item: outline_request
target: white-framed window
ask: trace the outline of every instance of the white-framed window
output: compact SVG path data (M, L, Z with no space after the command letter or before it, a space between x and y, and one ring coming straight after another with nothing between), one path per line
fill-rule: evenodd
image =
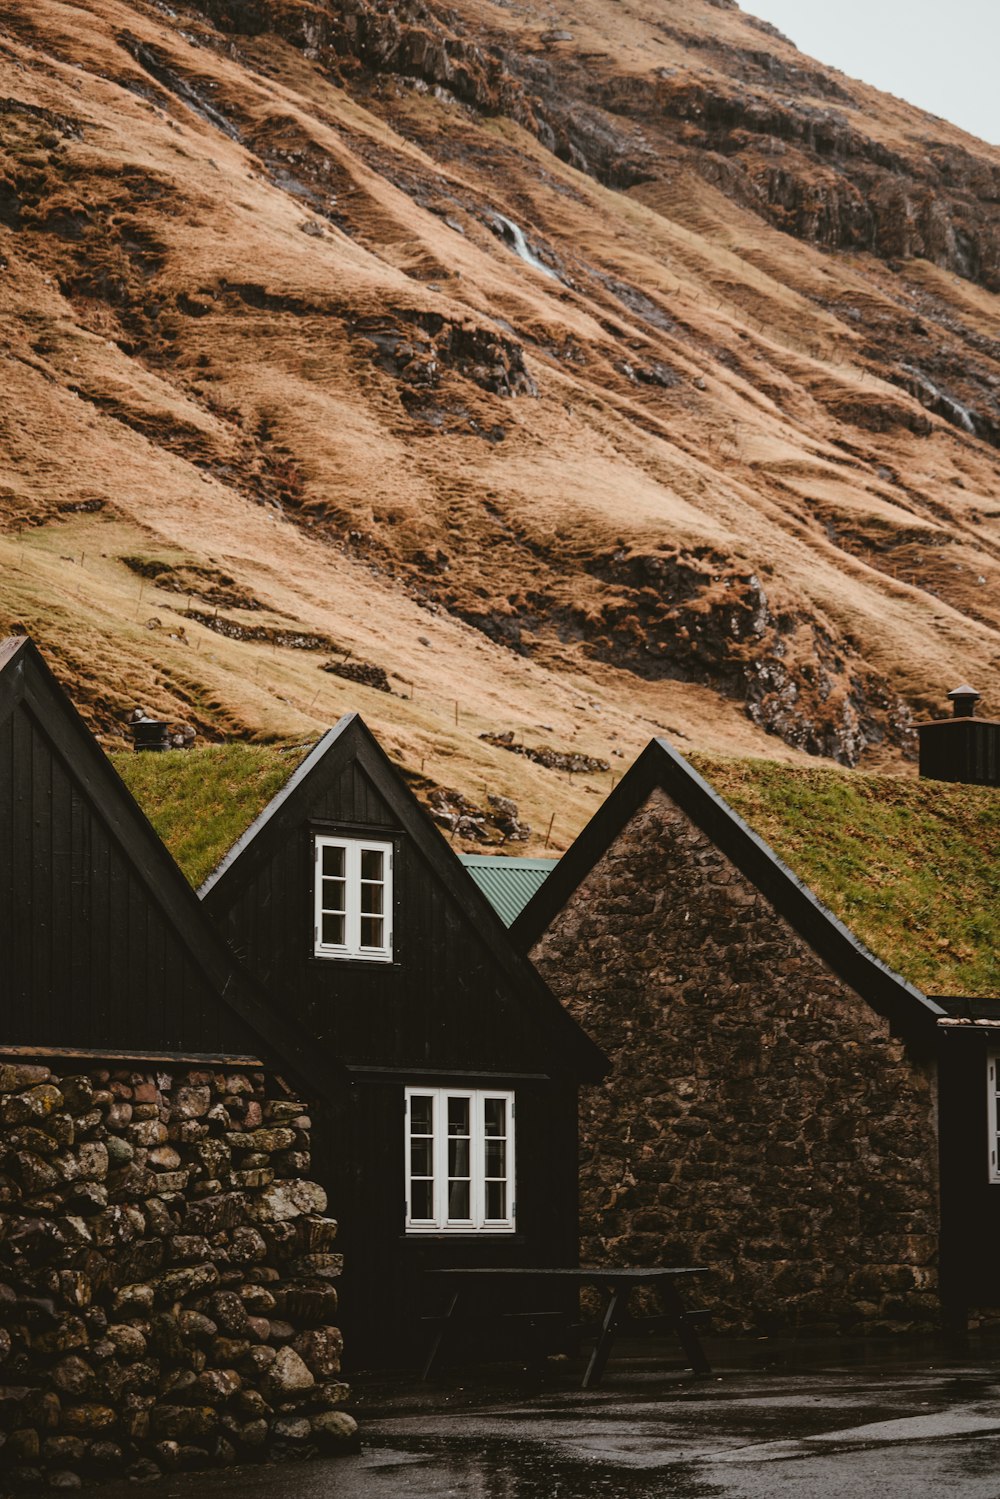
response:
M409 1087L405 1091L406 1205L406 1232L512 1232L515 1227L514 1131L514 1094L510 1092Z
M317 956L392 961L392 877L393 847L390 842L318 834L315 839L314 880L314 951Z
M987 1056L988 1175L990 1183L1000 1183L1000 1051L988 1051Z

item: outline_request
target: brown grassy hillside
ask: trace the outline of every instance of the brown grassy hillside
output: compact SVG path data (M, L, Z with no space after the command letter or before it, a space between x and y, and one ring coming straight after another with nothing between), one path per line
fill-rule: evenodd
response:
M136 701L214 737L301 740L356 706L425 788L451 787L488 812L488 795L513 796L535 831L563 844L652 731L713 751L829 755L844 763L899 765L910 720L967 677L1000 707L1000 209L1000 152L814 62L726 0L586 0L541 6L461 0L446 7L370 0L205 0L192 4L10 0L0 38L0 629L28 628L108 742ZM479 738L509 730L529 747L579 752L610 767L571 776Z

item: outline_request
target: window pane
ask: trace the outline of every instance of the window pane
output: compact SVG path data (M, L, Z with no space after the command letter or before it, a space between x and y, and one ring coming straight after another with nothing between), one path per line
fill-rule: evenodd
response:
M346 910L345 896L346 890L346 881L337 879L324 878L322 882L322 908L326 911L342 913Z
M506 1100L493 1098L489 1098L484 1101L484 1131L487 1136L502 1136L506 1134Z
M366 880L382 881L383 877L384 855L381 850L361 849L361 879Z
M488 1138L485 1143L485 1176L490 1177L506 1177L506 1144L505 1140Z
M433 1219L433 1190L431 1181L412 1181L410 1192L410 1215L412 1219L423 1220Z
M332 915L324 914L322 918L321 938L323 945L334 946L343 946L345 941L345 923L343 915Z
M468 1178L470 1174L469 1140L465 1138L450 1138L448 1144L448 1168L450 1177L463 1177Z
M451 1220L466 1220L470 1218L470 1185L468 1181L455 1181L449 1183L449 1200L448 1215Z
M428 1134L432 1132L433 1122L433 1095L412 1095L410 1099L410 1125L412 1134Z
M416 1177L431 1177L433 1173L432 1150L432 1140L428 1137L416 1137L411 1140L410 1154L411 1162L411 1174Z
M507 1218L506 1193L506 1182L486 1182L486 1220L502 1220Z
M344 847L322 845L322 872L324 876L329 876L343 878L345 874L345 863L346 851Z
M373 948L381 948L384 944L383 934L384 922L382 917L362 916L360 926L360 941L362 947Z
M470 1102L469 1098L453 1097L448 1097L448 1132L450 1136L464 1135L468 1136L470 1132Z
M379 915L383 914L384 906L384 889L383 885L361 884L361 894L360 907L363 914Z

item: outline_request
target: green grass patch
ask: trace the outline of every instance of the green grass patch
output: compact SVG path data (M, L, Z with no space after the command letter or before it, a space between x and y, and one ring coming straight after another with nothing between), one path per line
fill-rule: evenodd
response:
M1000 791L931 781L693 754L691 763L820 899L883 961L926 992L1000 998ZM156 754L115 753L110 759L193 886L198 887L294 772L308 748L232 744Z
M698 771L814 892L880 959L926 992L1000 998L1000 790L915 779L796 767L760 760L727 760L696 753L690 759Z
M197 888L286 782L302 760L309 747L285 748L234 743L218 746L153 753L118 752L109 756L114 766L192 885Z

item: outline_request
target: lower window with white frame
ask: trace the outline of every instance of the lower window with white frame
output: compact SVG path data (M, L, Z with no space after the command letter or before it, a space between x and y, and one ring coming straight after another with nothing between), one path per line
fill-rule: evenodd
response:
M514 1169L514 1096L512 1092L409 1087L405 1091L406 1141L406 1232L509 1232L515 1229Z

